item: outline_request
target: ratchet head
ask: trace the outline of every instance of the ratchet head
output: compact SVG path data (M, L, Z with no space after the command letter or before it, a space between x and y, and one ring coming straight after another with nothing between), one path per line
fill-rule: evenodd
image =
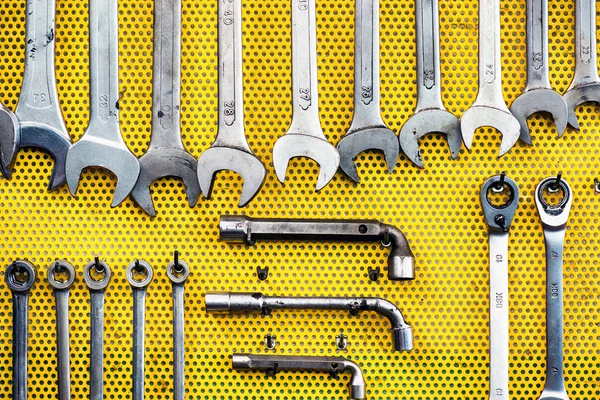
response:
M62 291L67 290L71 287L75 280L76 274L73 266L69 262L61 260L51 263L47 270L47 278L50 285L57 291ZM61 274L64 274L66 278L61 280L56 277Z
M527 124L527 120L530 116L539 112L545 112L551 114L555 123L559 138L563 135L567 125L569 112L567 104L561 95L553 90L540 88L523 92L511 105L510 111L519 122L521 127L520 134L520 139L524 142L531 145L532 143L529 129Z
M19 123L14 113L0 103L0 171L5 178L9 179L11 175L11 167L19 147L20 132L19 131Z
M425 109L414 114L404 125L401 130L399 137L400 145L407 158L420 168L425 168L418 145L418 141L425 135L429 133L439 132L446 136L453 159L457 158L461 148L463 139L461 135L460 122L456 116L446 110L440 109Z
M569 185L560 177L552 177L544 179L537 187L535 193L535 200L539 215L543 225L547 228L562 229L566 227L569 218L569 214L572 204L572 191ZM560 196L559 200L551 204L547 201L545 196L553 194Z
M361 153L369 149L378 150L384 153L389 172L393 172L399 153L399 146L397 137L393 131L386 127L369 127L347 133L339 142L337 146L340 159L340 167L350 178L356 182L360 182L354 159Z
M278 139L273 148L273 163L276 174L281 183L284 183L288 164L290 159L296 157L307 157L318 163L320 167L320 172L315 190L319 191L329 183L334 176L340 164L340 155L335 147L325 140L313 136L302 134L287 133Z
M197 162L194 157L184 150L172 148L163 148L149 151L139 159L140 169L140 174L136 184L132 192L132 197L143 210L148 214L152 216L157 216L153 203L150 191L150 186L154 181L167 176L180 178L184 183L190 207L195 207L200 194L200 186L198 182L197 167Z
M568 106L568 124L578 131L580 128L575 110L578 106L584 103L596 103L600 104L600 83L591 83L587 84L584 84L572 87L563 94L563 98Z
M266 168L257 157L253 154L240 149L229 147L221 147L213 146L202 153L199 159L197 169L197 174L200 187L205 197L210 198L216 173L222 170L231 170L241 175L244 181L241 195L239 203L240 208L244 206L254 198L259 191L263 184L266 176Z
M507 153L518 141L520 134L520 125L518 120L509 112L501 109L488 106L472 105L463 115L461 121L461 129L465 145L469 150L471 147L475 131L478 127L489 126L498 130L503 136L499 154L500 157Z
M145 261L140 260L136 260L129 264L126 270L126 276L128 281L132 288L139 289L145 289L151 282L153 278L153 270L149 263Z
M7 285L12 292L26 293L30 290L34 283L36 278L36 271L33 265L27 261L20 260L10 263L5 272L5 280Z
M490 231L508 232L517 210L519 199L519 189L515 182L503 173L501 175L495 176L487 180L482 187L480 195L484 215ZM500 198L497 202L491 198L496 195Z
M107 288L110 281L111 276L111 272L110 268L107 263L101 260L96 256L95 259L86 265L83 270L84 276L84 280L90 291L103 291Z

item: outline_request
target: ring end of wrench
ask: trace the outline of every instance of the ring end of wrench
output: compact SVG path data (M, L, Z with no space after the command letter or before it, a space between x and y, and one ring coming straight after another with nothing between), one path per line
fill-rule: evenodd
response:
M36 277L36 270L34 266L30 262L22 260L18 260L13 262L9 264L5 272L5 281L7 285L12 292L24 293L29 291L33 285L35 281ZM25 271L27 274L27 281L21 281L16 278L15 274L19 272Z

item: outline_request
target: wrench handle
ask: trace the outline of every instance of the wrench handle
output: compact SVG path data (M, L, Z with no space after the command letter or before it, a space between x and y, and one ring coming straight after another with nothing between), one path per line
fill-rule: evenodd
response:
M27 400L27 379L28 357L28 292L13 292L12 298L13 302L13 381L13 400Z
M549 77L549 67L548 62L549 58L548 51L548 0L527 0L526 8L527 18L527 84L525 90L544 89L551 89Z
M500 0L479 0L479 86L478 99L484 99L489 104L505 104L502 93L500 36L501 32L500 23Z
M55 290L54 294L56 301L56 335L58 359L57 363L58 385L58 400L70 400L70 355L69 332L69 316L68 314L69 290Z
M133 291L133 380L132 400L144 400L144 392L145 340L145 311L146 289L134 288Z
M575 76L571 87L588 83L596 83L600 81L597 68L596 29L596 0L575 0L575 57L576 61Z
M104 295L104 291L90 291L91 303L90 358L90 400L103 400L104 374Z
M435 108L436 109L444 109L441 96L440 49L438 0L416 0L416 31L417 63L417 101L416 112L425 109Z
M182 283L172 284L173 312L173 400L184 400L185 386L184 380L185 372L184 345L184 286Z

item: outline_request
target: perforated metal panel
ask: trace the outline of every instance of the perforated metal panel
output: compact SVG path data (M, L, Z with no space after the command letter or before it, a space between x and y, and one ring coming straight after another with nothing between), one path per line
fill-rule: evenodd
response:
M193 269L186 287L186 398L239 398L326 399L347 397L345 378L336 381L319 373L282 373L268 380L262 373L241 373L230 370L230 355L235 352L264 352L263 336L270 331L278 338L277 352L302 355L335 355L335 336L342 331L350 337L348 351L340 353L360 363L366 376L370 399L487 399L487 278L487 236L477 190L487 177L504 170L520 185L522 199L510 238L511 337L511 390L513 399L536 400L543 386L545 367L544 243L532 193L538 181L561 170L576 195L568 227L565 255L565 363L567 388L572 400L600 399L600 256L598 231L600 195L593 193L593 178L600 175L598 158L600 109L588 105L578 108L582 131L569 131L559 140L550 118L536 116L530 120L535 146L518 145L502 160L495 159L501 140L496 130L479 130L471 153L463 150L458 161L452 161L443 137L434 135L421 140L427 170L419 170L401 156L394 174L387 173L382 155L368 152L357 159L362 183L356 186L340 173L320 194L313 191L319 166L307 159L292 160L285 186L276 181L270 152L276 139L286 131L291 119L290 9L288 0L244 0L244 68L246 127L250 145L269 169L266 184L255 200L244 210L236 208L242 180L233 173L219 173L212 200L202 199L195 209L188 208L182 183L168 178L151 187L159 215L151 220L129 199L117 209L109 208L116 178L105 170L86 171L76 199L63 187L51 194L45 190L53 162L46 154L28 149L20 151L12 181L0 180L0 264L19 258L30 259L40 270L30 300L30 398L56 398L54 299L44 275L48 264L59 257L70 260L80 272L70 302L73 397L88 398L89 296L80 273L85 263L99 253L116 271L106 296L106 399L129 398L131 391L131 290L125 278L126 264L138 257L149 261L157 272L147 300L147 398L171 399L171 288L164 269L176 247ZM330 243L263 243L251 248L217 242L219 214L237 212L269 217L374 218L397 225L406 233L418 260L417 279L412 282L368 281L367 266L386 266L387 251L378 245ZM196 158L212 143L217 127L217 0L184 0L182 123L185 145ZM342 312L280 311L270 316L207 316L202 302L205 291L229 289L287 295L364 295L385 297L399 304L416 331L415 350L407 354L391 351L388 321L368 312L354 318ZM352 118L354 2L350 0L319 0L317 8L321 122L330 141L335 144L348 128ZM122 127L126 143L140 157L150 141L153 5L151 0L120 0ZM381 0L382 107L384 120L397 132L415 107L414 1L408 0ZM460 115L475 99L477 83L477 0L440 0L443 96L447 108ZM62 108L73 140L80 138L88 123L88 62L87 1L59 0L57 23L57 75ZM24 42L25 0L0 1L0 100L14 109L20 91ZM502 38L504 94L510 104L525 85L525 0L502 0ZM564 93L573 72L573 1L550 0L550 68L552 85ZM10 397L11 327L10 291L2 284L0 294L0 398ZM255 276L256 266L270 266L271 277L261 284Z

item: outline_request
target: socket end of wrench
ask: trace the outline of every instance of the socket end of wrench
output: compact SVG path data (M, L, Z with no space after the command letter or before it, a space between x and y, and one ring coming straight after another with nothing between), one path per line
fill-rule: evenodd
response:
M502 140L500 150L498 157L505 155L519 140L521 127L518 120L507 110L502 109L489 106L473 105L463 114L461 121L461 129L465 146L470 150L476 129L482 127L487 126L497 129L502 135Z
M93 260L86 265L83 270L84 280L90 291L102 292L108 287L110 280L112 274L109 265L105 262L101 260ZM97 274L100 276L95 276Z
M73 265L66 261L62 260L58 261L52 262L49 266L47 270L47 279L49 283L53 288L55 290L59 291L63 290L67 290L71 287L75 280L76 276L75 270ZM59 269L66 273L67 277L65 281L60 281L56 279L56 274Z
M252 244L247 241L249 241L248 223L250 219L248 217L240 215L221 215L219 226L220 235L219 239L228 242L243 243Z
M527 122L527 119L532 115L541 112L548 113L552 115L560 139L567 127L569 113L567 104L561 95L553 90L541 88L527 91L522 94L511 104L510 111L519 122L521 127L520 132L520 140L529 145L533 144Z
M249 312L262 312L263 295L260 293L246 293L216 292L208 292L205 296L206 313L217 314L229 314Z
M577 119L576 111L575 111L578 106L585 103L595 103L600 104L600 83L590 83L576 86L569 88L566 93L563 94L563 98L568 106L568 123L574 130L579 130L580 126Z
M5 272L5 281L7 285L12 292L17 292L24 293L29 291L33 285L35 281L36 277L36 271L34 266L30 262L22 260L18 260L13 262L9 264ZM23 281L19 279L14 275L20 272L26 272L27 276L27 280Z
M415 279L415 260L414 256L410 256L395 254L394 250L390 255L388 259L388 278L391 280L411 280Z
M397 329L393 329L393 336L394 346L395 350L400 351L408 351L413 350L414 346L414 332L412 327L407 325L407 326Z
M0 170L6 179L10 179L12 173L11 168L14 160L18 151L20 134L19 129L19 124L17 119L13 112L12 112L1 104L0 105L0 138L1 166Z
M556 189L557 181L557 177L550 177L543 180L537 187L535 193L535 201L542 223L545 227L564 229L568 222L570 209L572 208L573 194L571 187L564 179L560 179L558 183L560 189ZM549 204L544 197L545 190L560 190L562 193L562 199L556 204Z

